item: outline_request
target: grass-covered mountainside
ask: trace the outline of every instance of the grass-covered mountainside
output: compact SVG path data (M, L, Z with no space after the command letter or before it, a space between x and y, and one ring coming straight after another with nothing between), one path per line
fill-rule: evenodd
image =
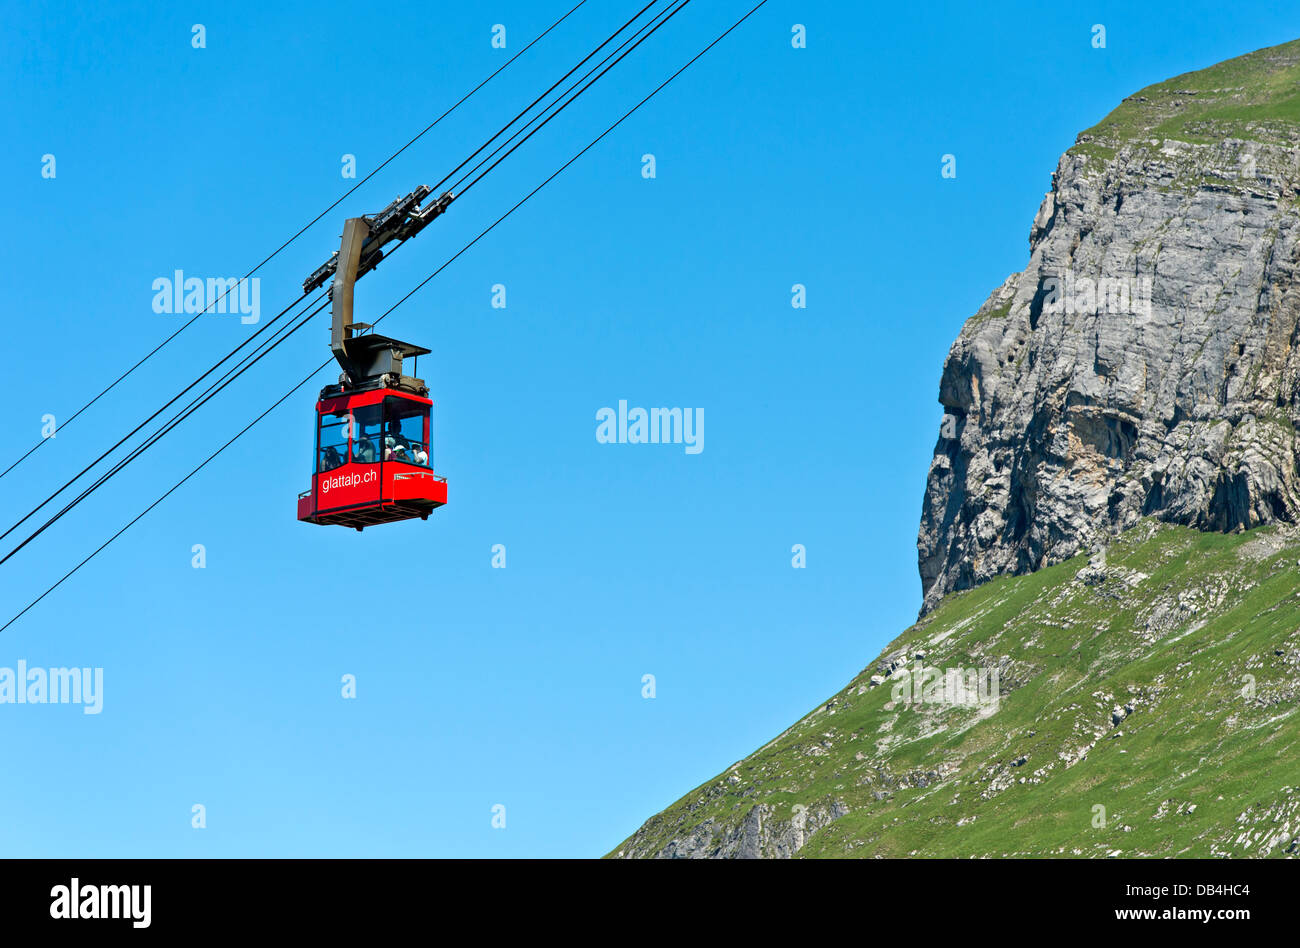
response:
M1027 576L1004 577L953 595L894 641L877 661L778 738L657 814L610 856L982 857L987 856L1295 856L1300 848L1300 531L1275 526L1234 534L1206 533L1147 520L1122 535L1103 553L1084 554ZM998 669L997 706L893 700L918 654L932 669Z
M1241 139L1272 144L1289 144L1300 138L1300 40L1257 51L1151 85L1130 96L1095 126L1083 133L1072 151L1098 152L1108 159L1124 142L1144 141L1157 145L1166 140L1214 145L1227 139Z

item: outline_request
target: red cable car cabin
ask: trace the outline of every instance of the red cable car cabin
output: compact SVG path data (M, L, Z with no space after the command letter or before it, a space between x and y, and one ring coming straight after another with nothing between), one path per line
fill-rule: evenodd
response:
M324 525L337 524L357 528L413 518L426 519L431 512L447 502L447 479L434 474L430 428L431 400L394 389L381 389L321 398L316 407L317 421L315 463L311 490L299 495L297 519Z
M427 519L430 513L447 502L447 480L433 473L429 389L422 380L403 374L404 359L429 354L430 350L374 333L373 326L352 319L354 280L373 269L383 256L382 245L393 239L405 240L442 212L451 199L450 192L423 210L417 206L430 190L422 186L373 217L350 218L345 222L340 249L302 283L305 295L334 277L329 293L332 312L330 348L342 370L338 384L324 387L316 406L316 444L311 489L298 496L298 520L318 524L363 527L416 518Z

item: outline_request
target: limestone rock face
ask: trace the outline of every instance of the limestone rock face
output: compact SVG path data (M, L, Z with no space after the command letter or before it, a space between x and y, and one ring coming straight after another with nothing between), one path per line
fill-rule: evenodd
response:
M1029 572L1097 546L1146 515L1207 530L1225 531L1277 521L1300 521L1300 492L1295 425L1300 418L1300 286L1296 286L1300 231L1300 137L1290 128L1245 129L1245 137L1214 140L1212 122L1189 140L1084 136L1060 161L1031 229L1029 264L998 287L962 329L945 361L938 396L945 412L925 488L917 554L927 612L948 592L965 589L1001 574ZM1282 66L1294 68L1296 50Z

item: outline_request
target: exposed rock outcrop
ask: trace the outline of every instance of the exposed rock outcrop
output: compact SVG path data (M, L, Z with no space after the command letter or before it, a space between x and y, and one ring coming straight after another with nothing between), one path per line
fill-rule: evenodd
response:
M848 813L848 807L837 800L812 806L795 805L787 819L778 818L776 808L766 803L755 804L739 822L724 822L707 819L693 826L683 826L678 834L670 836L666 844L661 840L665 831L662 814L652 819L614 854L617 858L730 859L789 858L795 855L817 831Z

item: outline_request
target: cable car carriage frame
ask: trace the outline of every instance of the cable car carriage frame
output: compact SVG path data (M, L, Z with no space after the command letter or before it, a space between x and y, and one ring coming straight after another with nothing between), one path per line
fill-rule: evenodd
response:
M427 349L374 333L370 325L352 321L353 286L357 278L375 267L382 256L382 245L392 239L406 240L443 211L453 197L449 192L422 211L417 205L430 191L423 186L373 217L352 218L346 222L340 250L303 282L307 293L334 275L330 293L332 308L331 349L342 369L338 384L324 387L316 404L315 448L311 488L298 496L297 519L320 525L341 525L361 530L369 526L416 518L424 519L447 502L447 479L434 473L431 422L432 404L425 382L403 373L404 360L431 352Z

